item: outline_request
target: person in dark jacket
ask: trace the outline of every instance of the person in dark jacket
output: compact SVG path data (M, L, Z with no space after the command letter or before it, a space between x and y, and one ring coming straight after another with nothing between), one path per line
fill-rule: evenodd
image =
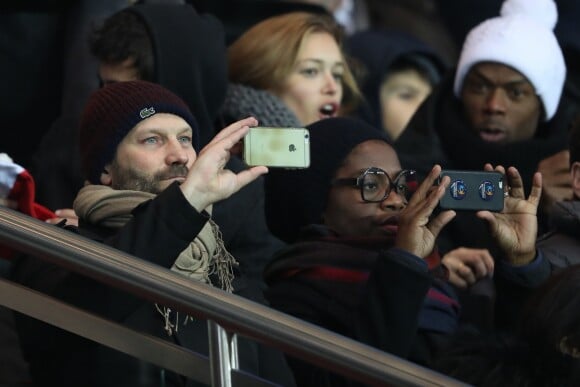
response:
M546 257L555 271L569 266L580 264L580 114L575 120L571 128L569 144L570 160L570 173L572 182L573 198L570 200L565 200L554 203L550 215L550 231L543 235L538 240L538 247L542 249Z
M543 176L542 201L539 214L540 234L546 231L551 203L571 197L570 178L568 172L567 134L569 126L578 108L578 101L570 95L565 87L566 69L563 54L553 31L558 16L556 6L552 0L523 1L519 0L506 0L503 4L500 16L486 20L471 30L465 40L455 72L449 74L419 108L395 144L404 167L417 169L419 176L425 176L428 166L438 162L446 169L480 170L485 163L516 166L521 173L527 193L532 175L539 170ZM469 248L491 247L490 252L496 262L502 262L501 252L493 245L487 225L469 212L461 212L443 231L439 245L443 252L462 246ZM468 292L477 298L473 309L478 310L489 307L487 301L480 305L479 300L493 300L500 279L497 275L493 281L482 281ZM496 302L495 326L506 326L512 318L513 305L500 306Z
M310 168L301 170L272 170L267 177L267 217L274 233L283 239L294 242L276 255L264 272L268 287L266 296L273 307L396 355L427 365L442 341L456 330L459 320L459 307L448 271L458 274L469 265L443 267L434 243L440 231L455 215L455 211L443 211L436 215L432 214L450 181L445 177L439 187L431 189L441 170L436 165L418 188L411 170L402 170L396 154L384 133L359 120L350 118L329 118L308 126L312 148ZM513 190L505 202L505 210L500 214L479 213L493 228L497 243L504 249L509 261L523 266L500 268L516 275L524 273L543 259L535 250L535 213L541 190L541 177L535 176L533 193L525 200L520 176L515 168L506 171ZM339 385L348 384L343 378L312 367L294 359L290 359L298 385ZM475 277L480 269L485 276L491 273L482 258L469 273Z
M359 108L356 115L373 125L384 130L393 142L397 139L417 109L439 82L448 67L434 50L421 41L409 35L396 31L374 29L355 33L347 39L347 50L354 62L360 65L360 80L364 101Z
M159 83L181 97L194 113L200 127L200 144L204 146L214 135L220 109L224 101L227 87L227 63L223 27L216 18L208 14L199 14L189 4L137 4L124 9L107 18L93 30L90 39L91 52L99 63L99 76L103 87L115 82L139 79ZM239 261L243 275L236 278L236 288L249 298L263 303L261 272L266 263L275 252L283 246L282 242L272 236L265 224L263 178L258 178L230 197L216 204L212 216L220 227L226 247ZM64 115L55 125L44 139L41 147L37 153L35 175L37 179L38 201L53 209L70 208L77 193L84 181L79 166L78 133L78 117ZM247 167L238 157L230 157L226 168L238 173ZM54 152L55 147L66 148L67 152L58 152Z
M578 311L580 307L580 266L574 265L563 269L552 277L532 294L519 317L516 331L512 334L483 335L468 331L463 332L441 353L436 365L436 369L471 385L488 387L495 386L568 387L580 385L580 315Z
M239 275L235 259L224 246L219 227L211 217L211 205L224 199L268 170L264 167L249 168L237 174L224 168L230 155L229 150L258 122L252 117L230 125L200 151L198 124L185 102L162 86L144 81L128 81L112 84L95 92L90 98L82 116L80 129L81 167L88 183L79 192L74 202L74 210L79 216L79 229L81 233L142 259L170 269L190 278L231 292L235 290L234 276ZM82 385L97 386L192 385L181 377L79 337L21 317L19 328L26 356L30 359L32 376L37 385ZM81 275L38 262L32 258L23 258L15 264L13 277L19 282L117 322L168 340L198 352L207 353L207 328L204 321L192 321L185 325L167 308L117 290ZM256 348L241 341L240 366L256 374L280 376L281 369L269 369L261 363ZM273 365L284 367L284 362L276 363L274 358Z
M465 40L455 72L445 79L419 109L395 145L404 167L417 169L420 176L424 176L435 161L447 169L463 169L480 170L486 162L503 165L515 165L520 170L528 192L532 174L539 169L544 175L540 223L545 226L547 210L552 202L572 197L568 172L567 131L579 104L565 89L566 68L562 51L553 32L558 17L556 6L552 0L523 1L519 0L506 0L503 4L500 16L486 20L471 30Z
M456 70L448 75L420 107L395 144L404 167L417 169L419 177L427 174L426 166L439 163L446 169L480 170L485 163L516 166L522 175L527 193L530 189L529 183L534 173L539 170L543 176L542 201L539 214L540 234L546 231L551 203L571 197L567 144L568 128L578 109L578 101L572 98L565 88L566 69L562 52L553 31L557 18L557 8L552 0L527 1L507 0L502 5L501 16L486 20L471 30L464 43ZM460 213L441 234L440 247L443 252L462 246L470 248L493 247L490 251L496 262L502 260L501 253L493 246L487 225L468 212ZM484 299L493 299L498 278L493 281L481 282L478 289L469 291L484 295ZM496 324L503 325L514 317L509 313L513 306L507 305L496 311Z

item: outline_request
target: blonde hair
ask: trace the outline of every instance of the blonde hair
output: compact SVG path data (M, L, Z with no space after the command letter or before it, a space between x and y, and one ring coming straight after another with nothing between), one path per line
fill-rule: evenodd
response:
M335 40L340 49L344 62L343 87L342 110L353 108L361 98L361 94L347 62L342 46L343 32L341 28L331 16L301 12L292 12L269 18L253 26L231 44L228 50L228 68L230 81L263 90L279 90L294 68L299 51L306 37L313 33L322 32L330 34Z

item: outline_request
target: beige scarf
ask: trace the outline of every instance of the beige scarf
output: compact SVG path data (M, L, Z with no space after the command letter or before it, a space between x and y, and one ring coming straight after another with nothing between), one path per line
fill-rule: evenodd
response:
M226 250L219 228L215 222L210 218L202 229L186 249L181 252L170 269L195 280L212 285L209 275L216 274L221 289L231 293L233 289L233 266L238 264L234 257ZM132 217L131 211L143 202L153 199L156 195L146 192L127 190L115 190L105 185L87 185L80 190L73 204L73 208L79 217L92 224L112 228L122 228ZM163 315L166 321L166 328L171 335L172 327L177 331L177 324L169 324L170 309L166 308L162 311L158 308L159 312ZM211 206L207 210L211 215Z

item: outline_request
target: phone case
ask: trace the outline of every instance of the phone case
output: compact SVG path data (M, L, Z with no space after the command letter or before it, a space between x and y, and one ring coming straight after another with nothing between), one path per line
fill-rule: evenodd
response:
M441 180L444 176L449 176L451 180L445 194L440 200L439 205L441 209L466 210L470 210L474 211L483 210L487 210L497 212L502 211L504 206L504 175L498 172L476 171L442 170L440 177Z
M304 128L289 128L253 127L244 138L244 161L250 166L264 165L269 167L290 168L307 168L310 164L310 137L308 129Z

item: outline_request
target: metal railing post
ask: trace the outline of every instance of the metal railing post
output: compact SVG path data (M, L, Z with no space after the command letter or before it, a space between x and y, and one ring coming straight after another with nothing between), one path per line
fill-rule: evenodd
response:
M232 356L232 349L229 342L228 335L225 329L212 320L208 320L209 352L211 385L214 387L232 387L232 380L231 376L232 364L231 360ZM237 353L235 357L237 360Z
M231 351L230 354L231 368L234 369L240 369L238 354L238 347L237 334L229 332L228 333L229 343Z

